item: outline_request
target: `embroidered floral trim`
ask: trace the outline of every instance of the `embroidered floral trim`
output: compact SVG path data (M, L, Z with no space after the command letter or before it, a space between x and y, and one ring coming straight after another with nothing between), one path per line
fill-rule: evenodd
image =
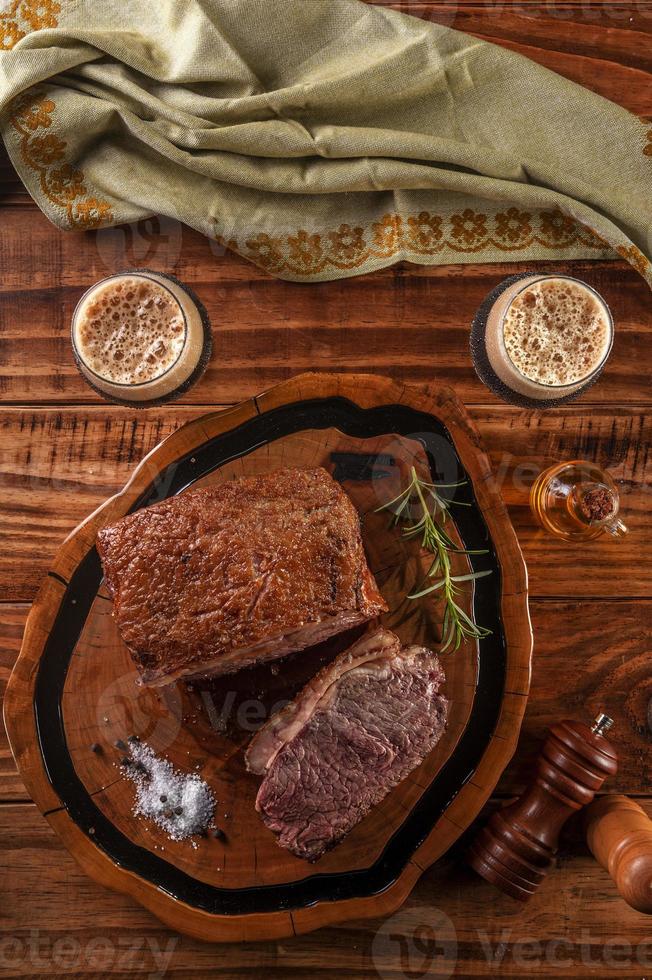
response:
M0 51L10 50L24 37L30 32L46 28L54 28L58 26L57 16L61 9L60 3L55 0L12 0L8 8L0 16Z
M30 93L15 102L10 122L21 136L20 149L21 156L26 165L37 173L43 194L54 204L65 209L70 227L95 228L114 219L111 204L90 195L84 183L84 174L64 161L66 142L53 134L44 134L39 131L49 129L56 106L52 100ZM9 8L0 15L0 50L10 50L31 31L57 27L61 4L55 0L12 0Z
M387 214L368 228L344 224L323 234L302 230L283 236L261 233L241 241L218 236L219 243L275 274L286 272L307 276L318 274L328 268L355 269L376 258L390 258L400 253L433 256L446 251L473 254L492 248L509 253L537 246L552 250L577 247L605 250L610 247L592 231L561 212L553 210L530 213L513 207L493 215L468 209L448 217L423 211L405 219L397 214Z
M652 264L638 247L632 244L628 246L624 245L616 247L617 253L628 262L644 277L649 277L652 273Z
M65 162L64 157L67 143L54 134L41 132L50 128L56 105L52 100L29 93L14 104L10 123L21 136L20 151L24 163L38 175L41 190L51 203L65 210L70 227L96 228L113 220L113 211L109 202L90 195L84 181L84 173Z

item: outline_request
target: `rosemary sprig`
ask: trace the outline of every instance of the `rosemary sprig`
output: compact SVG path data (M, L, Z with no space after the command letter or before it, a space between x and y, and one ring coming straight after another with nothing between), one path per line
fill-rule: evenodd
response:
M476 580L491 574L490 570L453 576L451 564L451 554L474 555L486 554L487 550L470 550L458 547L443 526L449 517L449 508L451 503L461 506L470 506L462 501L447 501L438 491L442 489L460 486L464 483L434 484L420 479L412 466L410 484L396 497L376 510L391 510L393 526L405 521L403 534L407 539L420 538L422 547L434 556L427 574L426 579L437 579L424 588L408 595L407 599L417 599L436 591L441 591L445 605L442 627L441 653L450 648L457 651L464 639L479 639L488 635L491 631L476 624L455 600L462 592L460 583Z

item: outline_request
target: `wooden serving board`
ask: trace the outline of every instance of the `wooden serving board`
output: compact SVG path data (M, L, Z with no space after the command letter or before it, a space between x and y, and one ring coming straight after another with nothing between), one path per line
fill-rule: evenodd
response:
M85 870L105 885L131 894L174 929L214 941L283 937L349 918L387 913L400 905L424 868L441 856L478 813L514 751L528 693L532 639L527 604L527 576L520 550L476 433L460 403L449 389L408 388L374 376L301 375L231 410L204 416L182 427L144 458L123 491L100 507L64 543L33 606L4 704L7 729L18 767L37 805ZM457 558L457 571L491 570L464 599L468 610L493 631L488 638L442 655L450 708L447 731L426 761L319 863L311 866L280 849L253 806L260 779L245 772L243 750L256 727L358 634L349 634L270 666L254 668L209 684L177 684L158 691L143 687L117 631L95 547L96 531L132 510L188 489L289 466L325 466L344 486L359 511L370 565L391 610L381 621L408 642L437 646L441 611L435 598L409 601L405 595L422 582L430 561L415 542L406 542L378 508L404 487L412 465L427 479L464 485L451 490L456 536L467 548L487 548L486 554ZM120 772L121 751L114 744L135 733L181 770L201 772L218 800L216 819L227 838L172 842L162 831L133 813L134 788Z

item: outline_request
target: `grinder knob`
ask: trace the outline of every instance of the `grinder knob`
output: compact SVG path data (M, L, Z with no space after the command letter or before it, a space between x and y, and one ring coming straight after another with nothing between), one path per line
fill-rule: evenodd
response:
M598 861L608 872L614 880L619 894L634 909L648 914L652 914L652 822L642 808L632 800L620 795L608 795L591 803L584 814L584 824L587 836L588 846Z
M467 858L470 865L483 877L514 898L525 901L535 892L553 862L561 829L571 814L591 802L607 777L617 772L617 754L603 734L613 723L606 715L599 715L592 727L578 721L564 721L551 727L537 762L533 781L520 798L494 814L472 844Z

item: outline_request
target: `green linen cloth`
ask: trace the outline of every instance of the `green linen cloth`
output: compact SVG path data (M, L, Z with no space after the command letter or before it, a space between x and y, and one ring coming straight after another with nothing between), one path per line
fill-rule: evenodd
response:
M405 259L422 264L533 259L613 257L614 250L631 262L652 286L652 129L620 107L514 53L443 26L352 0L12 0L0 19L0 104L2 135L14 165L43 212L60 228L90 228L133 221L157 213L175 217L244 255L276 276L296 280L324 280L362 273Z

